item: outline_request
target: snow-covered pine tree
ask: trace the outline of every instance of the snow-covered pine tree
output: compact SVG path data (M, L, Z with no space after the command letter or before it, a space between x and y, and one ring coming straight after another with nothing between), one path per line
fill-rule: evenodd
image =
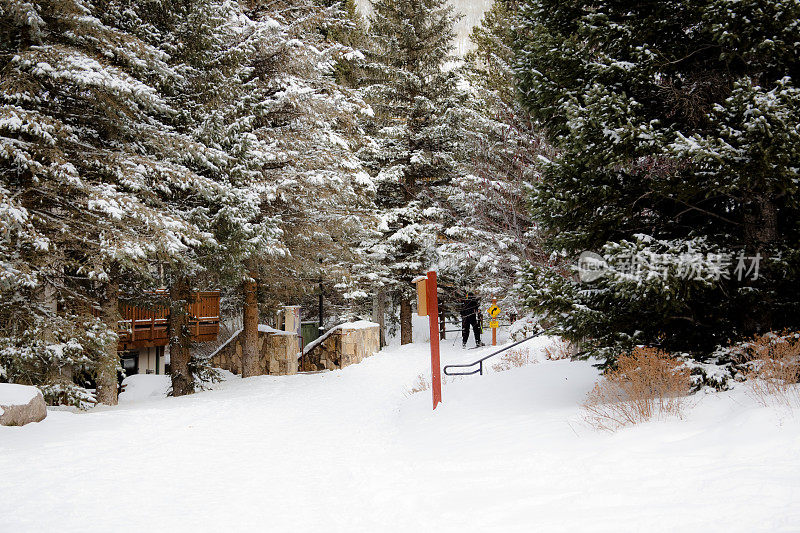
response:
M281 216L290 257L280 268L289 267L287 278L294 286L286 284L283 302L316 291L316 285L308 282L321 277L328 296L334 297L356 292L351 277L352 265L364 262L356 247L372 225L374 185L355 153L365 141L359 118L372 112L357 93L342 86L338 81L338 67L361 53L350 45L325 37L347 22L339 4L321 9L315 4L314 17L297 18L281 13L287 27L286 35L291 41L301 39L305 46L288 49L280 57L286 62L269 83L287 87L287 91L271 101L271 112L279 118L289 113L296 117L290 128L280 127L279 147L287 157L284 166L271 174L270 178L278 185L276 198L271 208Z
M99 400L112 404L116 401L117 298L119 290L136 293L153 287L151 268L153 260L197 270L206 250L219 248L219 228L237 224L247 234L258 233L249 220L253 206L246 189L233 187L223 175L224 164L234 159L197 141L185 112L187 94L202 105L192 73L190 61L174 52L187 43L177 43L168 55L164 50L171 41L149 32L172 19L153 9L134 10L139 4L66 0L40 3L7 2L2 5L2 118L0 124L3 163L2 170L7 255L3 258L14 275L4 287L4 364L8 379L40 384L52 382L50 366L61 367L60 376L84 369L96 375ZM27 297L31 292L43 295L46 305L36 305L37 299Z
M237 156L240 160L253 162L243 174L243 182L260 195L262 217L276 221L281 231L280 248L264 250L248 259L249 269L244 273L249 292L256 282L258 299L264 307L275 309L280 303L296 303L316 289L319 276L324 273L326 285L332 288L346 277L354 260L353 245L360 242L365 223L363 216L371 205L372 183L354 155L362 134L356 118L369 107L355 94L342 88L336 81L336 66L339 60L354 53L353 49L326 37L342 24L343 14L338 5L327 7L317 2L255 3L237 19L238 47L245 58L237 74L242 83L237 98L218 108L207 128L215 143ZM251 297L244 330L253 329L259 314L252 309L254 301Z
M4 199L4 242L10 254L3 257L13 275L3 289L3 357L8 379L48 386L53 393L49 400L83 401L87 394L70 383L73 370L83 368L96 376L100 401L116 402L116 317L92 318L92 309L100 310L99 297L114 292L117 281L108 274L122 270L147 271L146 257L162 243L188 236L191 232L181 222L163 218L137 195L144 188L138 176L146 164L156 164L138 144L168 109L158 91L146 83L151 78L171 76L162 53L101 22L95 15L99 11L93 3L67 0L37 3L5 2L0 9L2 40L0 131L2 192Z
M797 202L800 107L800 4L794 1L732 3L720 0L705 2L559 2L548 0L524 1L516 70L525 106L543 123L559 153L546 167L543 181L533 198L535 215L546 233L548 250L574 260L584 249L601 253L609 267L601 278L584 284L546 269L532 268L524 280L530 305L547 313L564 335L586 342L587 352L612 358L636 344L656 345L668 350L707 354L718 344L772 329L797 328L800 315L800 215ZM738 280L738 255L761 258L757 280L752 272ZM742 266L753 270L753 260L745 260Z
M517 294L512 290L518 273L526 261L542 261L533 222L528 211L528 196L539 177L538 156L547 154L548 148L527 112L518 101L512 66L514 54L513 45L518 18L516 1L496 1L479 26L475 27L471 37L475 48L465 56L466 62L460 73L464 80L458 85L465 96L460 110L464 124L461 130L459 148L460 171L457 179L453 182L448 201L452 214L446 233L447 238L439 247L442 258L440 276L458 287L476 290L487 298L495 295L500 298L503 309L510 311L521 307Z
M188 394L194 390L195 376L208 373L202 360L192 357L191 337L187 328L186 309L194 289L204 284L227 289L225 294L254 295L254 265L260 258L276 256L284 251L277 219L264 213L270 196L263 186L263 169L268 158L263 145L255 142L241 126L241 117L253 111L246 107L248 91L245 80L250 64L254 40L262 37L248 32L254 29L239 5L223 1L209 0L204 2L164 4L156 11L145 6L128 9L122 13L136 13L136 24L128 24L147 33L142 37L163 42L175 69L183 75L178 85L169 87L170 100L181 112L176 118L175 129L193 146L163 157L190 168L204 182L171 195L164 207L180 216L190 220L214 239L206 243L198 241L178 256L169 257L162 261L169 277L172 332L170 351L174 395ZM255 324L249 321L245 337L250 339L247 363L253 363L258 319L255 313ZM227 121L233 108L234 121Z
M375 112L376 142L363 155L376 177L378 206L381 218L380 237L370 248L375 256L382 258L389 271L391 284L388 289L400 307L401 343L411 343L411 303L413 291L410 281L426 268L436 264L436 244L442 232L444 188L454 177L457 119L452 111L455 106L455 75L445 68L452 59L454 13L447 0L376 0L373 4L369 30L374 43L368 54L365 95Z
M344 45L349 50L343 50L337 59L335 68L337 81L343 86L353 88L359 86L363 80L363 72L362 67L365 57L363 51L369 46L369 38L367 28L367 21L358 8L356 0L347 0L340 2L333 0L321 0L322 5L330 6L342 6L337 12L336 18L331 19L329 24L322 29L323 36L328 40Z

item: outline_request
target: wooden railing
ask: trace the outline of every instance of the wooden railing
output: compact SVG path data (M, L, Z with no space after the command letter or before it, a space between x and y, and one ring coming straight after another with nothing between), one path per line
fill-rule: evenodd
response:
M169 345L169 308L165 306L154 306L146 308L121 302L119 307L121 318L119 325L119 351L125 350ZM198 291L192 293L188 311L189 317L188 324L193 342L206 342L216 340L219 332L220 304L220 291ZM166 296L166 291L155 291L151 294Z

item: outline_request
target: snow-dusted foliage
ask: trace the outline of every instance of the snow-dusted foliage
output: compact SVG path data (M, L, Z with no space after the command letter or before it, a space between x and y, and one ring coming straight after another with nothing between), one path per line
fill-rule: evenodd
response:
M602 2L564 4L547 0L522 1L516 68L523 101L547 132L558 153L544 164L543 180L533 195L534 215L540 222L556 267L532 266L522 280L530 305L545 313L571 339L585 341L586 351L611 357L638 344L657 345L671 352L691 352L700 358L730 340L773 329L797 328L800 314L798 203L800 136L800 94L796 86L800 63L800 5L795 0L755 3L669 1L656 3ZM562 262L574 262L584 250L598 253L603 275L578 278Z
M340 6L320 7L317 2L269 3L269 9L249 11L250 20L240 33L249 36L243 45L249 47L247 68L241 73L244 79L241 107L248 112L239 114L234 139L243 139L261 153L260 175L252 182L262 189L265 213L279 221L287 254L280 261L261 264L270 278L270 295L275 303L299 297L315 285L301 281L322 274L326 282L334 281L340 293L352 288L347 280L352 264L360 261L353 250L369 223L374 184L354 153L365 142L358 118L371 111L356 92L342 87L336 80L337 66L358 52L324 36L344 24Z
M323 8L312 2L243 6L225 1L174 3L100 2L70 0L32 3L8 1L0 5L3 62L0 116L0 186L2 326L8 358L13 347L31 346L39 320L56 318L74 322L102 313L100 307L119 287L131 298L160 284L237 286L255 262L277 268L276 257L291 255L294 262L283 262L283 276L290 279L309 267L309 256L344 271L349 245L362 229L359 207L367 204L374 186L354 155L360 133L354 118L369 107L334 83L336 58L353 50L324 39L320 30L339 16L338 8ZM103 359L115 367L115 347L110 344L80 364ZM34 380L15 372L16 365L5 365L7 379ZM116 317L103 316L109 330L116 331ZM35 342L54 344L49 333Z
M536 229L528 211L527 199L539 177L538 163L548 152L548 147L536 130L535 125L516 99L516 84L512 69L514 32L517 22L517 8L515 2L496 2L487 13L481 25L475 28L471 36L476 48L466 56L466 63L460 71L460 90L459 172L448 192L448 203L451 213L439 249L443 274L460 287L478 291L488 298L496 294L506 312L521 309L517 293L512 290L517 273L527 261L541 262Z
M437 240L443 233L446 210L443 201L446 197L445 186L452 181L456 171L457 116L455 112L455 75L444 68L451 57L454 19L452 9L445 0L417 0L409 1L381 0L374 3L369 27L374 40L367 56L364 93L375 114L373 124L375 142L363 149L362 155L374 175L377 191L376 203L380 214L379 235L367 246L372 256L381 260L384 270L378 275L401 305L403 340L410 343L410 300L413 292L410 280L435 263Z
M25 359L25 347L35 340L48 346L55 343L53 327L37 327L41 320L67 316L86 321L110 278L128 272L146 276L149 272L149 259L183 254L192 245L210 242L214 239L191 219L162 208L174 195L191 189L201 195L216 194L216 184L165 154L203 151L172 126L177 113L161 84L179 83L183 75L170 66L168 54L98 17L106 15L101 6L91 2L65 0L34 3L4 2L0 10L2 33L2 100L0 104L0 188L3 200L4 263L8 266L2 299L3 333L8 336L6 354L24 338L19 357ZM91 363L117 356L106 343L98 343L85 353ZM116 331L116 321L108 316L107 328ZM36 379L9 374L9 379Z

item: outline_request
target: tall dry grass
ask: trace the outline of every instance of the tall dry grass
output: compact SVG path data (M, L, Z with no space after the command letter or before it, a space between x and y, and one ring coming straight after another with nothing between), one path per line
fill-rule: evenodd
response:
M431 381L423 374L419 373L412 385L406 389L405 394L407 397L414 394L425 391L430 389L432 385Z
M492 365L492 369L496 372L500 372L536 363L535 357L531 356L529 349L525 348L518 348L509 350L503 354L498 362Z
M664 418L668 416L681 416L684 403L691 389L690 370L663 351L649 347L637 347L632 354L619 356L616 369L607 372L589 393L583 405L586 422L596 429L614 431L624 426L636 424L655 418Z
M751 395L764 406L775 405L791 408L800 407L800 351L800 333L779 333L771 332L753 337L750 341L736 345L733 350L745 359L748 368L745 377L750 386Z
M432 382L429 374L419 373L412 384L405 389L404 394L407 397L422 392L430 390L432 386ZM444 385L456 381L456 377L441 375L441 384Z

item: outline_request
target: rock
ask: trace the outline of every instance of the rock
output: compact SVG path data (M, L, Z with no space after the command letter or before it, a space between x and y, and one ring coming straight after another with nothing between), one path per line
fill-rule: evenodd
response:
M42 394L36 387L14 384L0 384L0 426L21 426L33 422L39 422L47 416L46 404Z

